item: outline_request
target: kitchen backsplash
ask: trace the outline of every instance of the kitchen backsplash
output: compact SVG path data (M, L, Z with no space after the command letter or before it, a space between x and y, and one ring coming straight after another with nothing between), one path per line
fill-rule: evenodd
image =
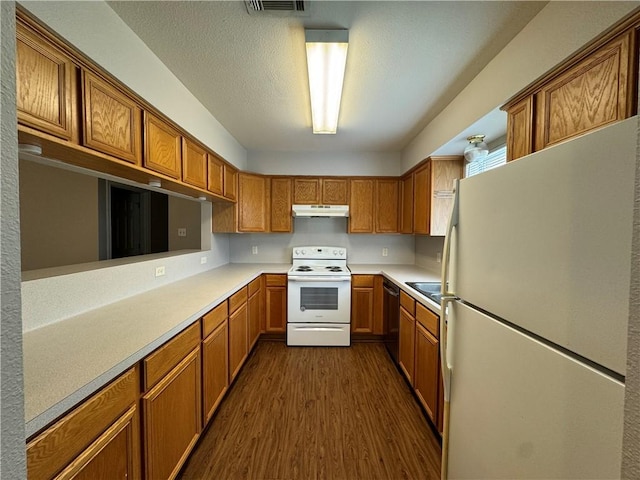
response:
M303 245L338 246L348 248L348 263L385 264L415 264L414 243L414 237L409 235L357 234L347 234L347 218L296 218L294 222L294 234L245 234L232 236L230 243L230 262L235 263L287 263L291 261L292 248ZM387 256L383 256L383 249L387 249ZM253 254L253 247L257 247L257 253Z
M444 243L444 237L428 237L430 236L415 235L415 264L432 271L439 271L442 266L441 260Z

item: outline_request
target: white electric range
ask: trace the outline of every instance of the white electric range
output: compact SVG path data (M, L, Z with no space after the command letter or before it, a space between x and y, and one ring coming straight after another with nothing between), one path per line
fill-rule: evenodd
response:
M287 346L350 346L351 280L351 273L347 266L347 250L343 247L315 246L293 247L293 265L288 272L288 291Z

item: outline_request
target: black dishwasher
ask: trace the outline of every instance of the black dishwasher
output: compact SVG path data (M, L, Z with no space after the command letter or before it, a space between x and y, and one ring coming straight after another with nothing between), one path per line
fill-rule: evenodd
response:
M383 285L384 296L383 297L383 321L384 341L387 349L396 364L398 363L399 337L399 287L385 278Z

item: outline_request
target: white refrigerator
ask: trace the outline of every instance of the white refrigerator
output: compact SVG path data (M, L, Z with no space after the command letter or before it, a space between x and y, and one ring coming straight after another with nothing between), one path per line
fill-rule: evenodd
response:
M443 277L444 291L441 351L445 389L445 430L443 438L443 477L453 479L563 479L576 478L601 479L620 478L631 253L636 148L637 116L527 156L494 170L460 181L445 246Z

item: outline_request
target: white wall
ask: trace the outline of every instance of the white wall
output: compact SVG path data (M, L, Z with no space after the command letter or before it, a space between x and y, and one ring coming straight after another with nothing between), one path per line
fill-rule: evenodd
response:
M629 12L638 6L639 2L560 2L552 1L492 60L469 84L402 152L402 169L406 171L434 152L483 117L493 111L522 89L559 63Z
M0 479L18 479L26 477L22 342L21 321L19 204L18 189L18 159L17 144L15 66L15 6L13 1L1 1L0 6L0 266L1 273L0 282L0 357L1 361L0 380Z
M402 174L400 153L365 152L361 153L341 152L278 152L248 151L248 169L253 172L265 174L310 175L379 176L398 176Z
M414 237L406 235L395 235L347 234L347 218L296 218L294 222L294 234L247 234L235 235L230 245L230 256L231 262L238 263L291 263L292 247L305 245L332 246L346 247L348 252L348 263L403 264L414 264ZM388 257L382 257L382 251L384 247L388 248ZM258 247L258 255L251 254L253 245Z
M240 169L246 169L246 151L217 120L186 88L178 79L133 32L105 2L100 0L79 2L59 1L28 1L19 3L78 49L207 146Z

